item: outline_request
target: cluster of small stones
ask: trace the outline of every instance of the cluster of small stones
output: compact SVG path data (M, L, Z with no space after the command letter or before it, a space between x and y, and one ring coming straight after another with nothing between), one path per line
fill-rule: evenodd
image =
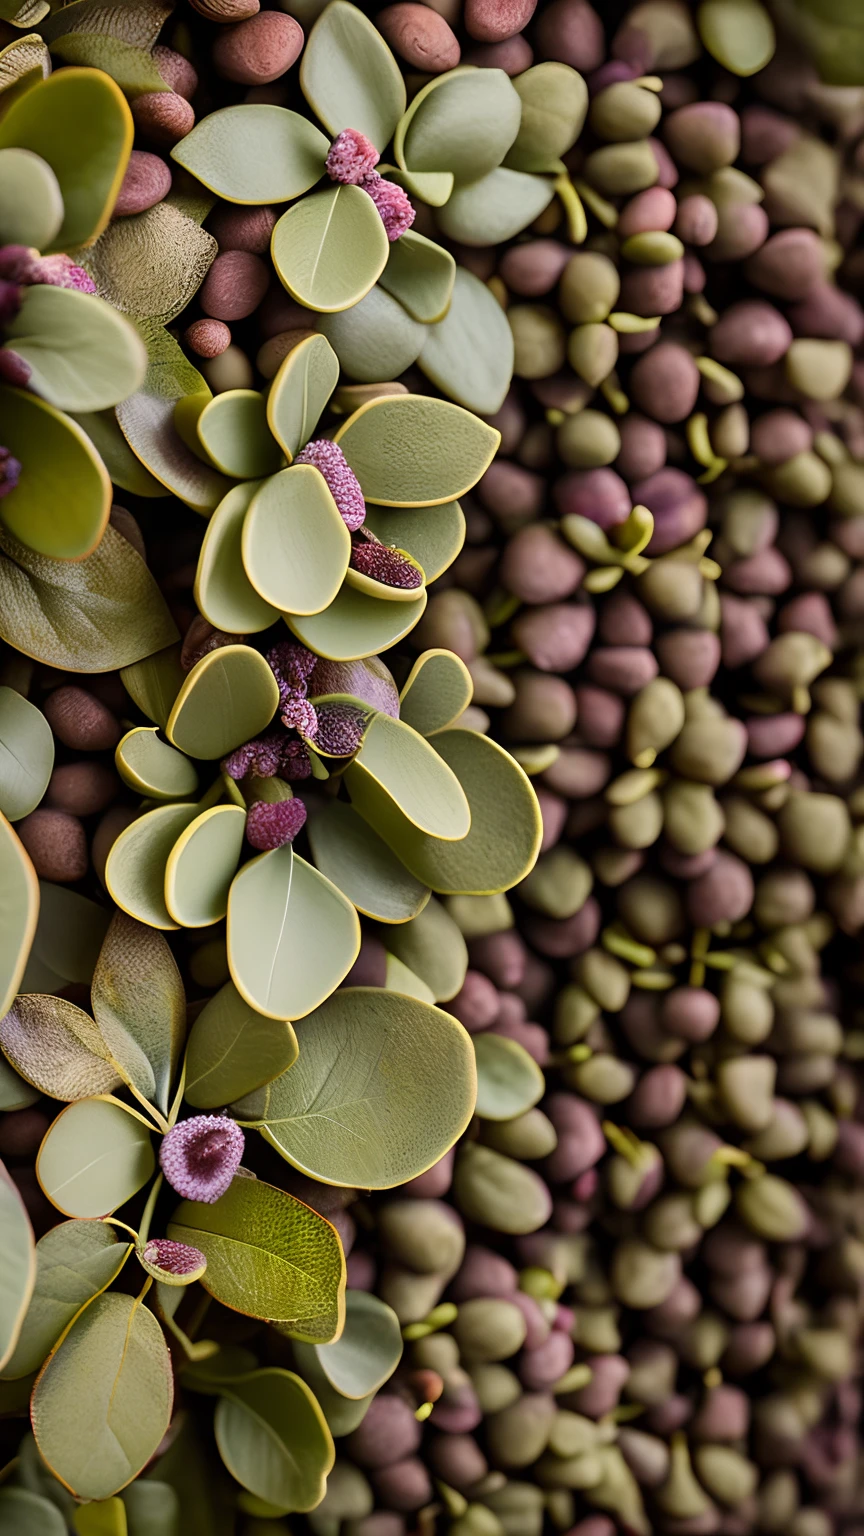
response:
M452 248L506 306L516 344L516 381L497 419L502 453L466 504L468 543L403 652L445 645L466 660L476 692L465 722L504 741L533 772L545 826L539 865L510 897L454 898L447 904L469 942L469 976L449 1008L473 1034L488 1029L520 1042L548 1074L546 1099L513 1122L475 1122L456 1151L404 1189L374 1199L302 1180L250 1136L249 1164L319 1208L339 1226L352 1287L373 1289L397 1311L407 1339L403 1364L338 1450L323 1506L290 1526L320 1536L750 1536L863 1536L861 1334L864 1275L864 1133L857 940L864 922L864 734L864 310L864 94L829 89L785 46L749 80L728 71L702 47L692 4L650 0L608 26L585 0L400 0L374 17L411 78L470 64L518 72L548 58L580 70L592 95L585 130L567 165L588 213L588 239L575 248L558 201L509 249ZM138 139L115 213L144 212L181 183L167 153L212 106L239 99L293 105L307 20L245 0L196 0L156 62L172 90L133 101ZM97 895L111 843L138 811L112 763L131 708L119 675L80 679L37 667L31 691L54 731L58 759L43 805L16 828L42 878ZM219 204L206 222L220 249L181 333L214 391L266 382L313 320L276 282L267 256L276 211ZM134 503L111 521L148 559L185 637L186 668L210 641L191 596L202 525L190 515L171 524ZM31 1164L56 1106L40 1104L2 1119L0 1146L40 1233L56 1223ZM227 977L223 933L177 935L193 1014ZM368 936L349 983L384 984L384 949ZM254 1327L212 1307L207 1331L246 1342ZM264 1332L264 1360L291 1364L290 1343ZM435 234L430 213L418 205L415 228Z

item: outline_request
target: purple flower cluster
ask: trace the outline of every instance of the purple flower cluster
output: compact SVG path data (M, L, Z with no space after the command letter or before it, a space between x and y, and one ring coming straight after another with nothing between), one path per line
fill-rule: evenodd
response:
M163 1139L160 1151L160 1163L164 1176L173 1189L184 1198L210 1204L214 1203L227 1191L240 1165L244 1148L244 1136L239 1126L227 1116L201 1115L179 1123Z
M292 842L306 822L306 806L298 797L273 803L260 801L251 806L247 815L246 836L250 844L260 851L272 851Z
M349 531L354 532L363 524L366 514L365 502L359 482L348 464L340 447L328 439L318 439L308 443L296 457L295 463L310 464L319 470Z
M342 184L360 185L365 177L374 170L380 159L380 154L370 140L360 131L348 128L339 133L333 142L326 161L327 172L331 179Z
M353 569L385 585L396 588L409 589L420 587L423 581L422 572L398 550L379 541L365 528L362 537L364 542L357 541L353 544L350 562Z
M37 250L22 245L7 245L0 248L0 279L13 284L27 286L38 284L66 288L89 294L96 293L95 285L88 274L65 254L59 253L42 257Z
M352 756L360 747L366 725L366 713L355 704L341 703L324 703L318 707L318 731L315 745L328 756L341 757Z
M386 180L375 170L364 177L360 185L373 200L383 223L389 240L392 243L399 239L413 224L415 217L415 210L404 190L394 183Z
M311 772L307 748L303 742L291 739L279 729L269 732L242 745L222 761L222 768L229 777L238 781L251 774L257 777L268 778L280 774L290 781L307 779Z

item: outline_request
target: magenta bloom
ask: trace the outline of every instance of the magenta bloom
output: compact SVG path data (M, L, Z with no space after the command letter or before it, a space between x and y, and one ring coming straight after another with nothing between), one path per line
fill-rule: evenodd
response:
M274 803L256 802L248 812L246 826L247 839L253 847L261 851L271 851L292 842L302 828L306 820L306 807L302 800L294 798Z
M287 697L298 692L305 694L306 686L317 662L317 656L301 644L285 641L273 646L266 656L267 662L274 674L280 689L280 698Z
M22 465L10 452L7 448L0 446L0 499L15 489L20 477Z
M36 249L18 245L8 245L0 248L0 278L16 283L28 285L41 284L71 289L90 294L96 293L95 285L87 273L73 262L68 255L61 253L42 257Z
M272 732L253 740L236 749L221 763L224 770L233 780L240 780L250 773L263 778L271 777L278 773L282 764L284 740L280 732Z
M317 728L317 716L315 708L302 694L296 693L288 697L284 702L281 715L282 722L287 728L296 730L303 736L307 738L314 738Z
M235 1122L226 1116L203 1115L178 1123L163 1139L160 1151L160 1165L167 1180L174 1190L185 1198L205 1203L214 1203L227 1191L240 1164L244 1148L244 1134Z
M379 541L364 530L365 542L354 542L349 565L355 570L390 587L408 589L419 588L424 583L420 570L398 550Z
M368 138L360 132L349 128L339 133L333 142L326 161L326 169L331 179L342 184L360 184L365 176L372 172L380 159L380 154Z
M383 223L390 242L395 242L411 227L415 218L415 211L405 191L395 183L386 180L373 170L359 183L372 199L375 204Z
M199 1250L193 1246L177 1242L164 1237L149 1239L144 1248L142 1256L144 1263L165 1272L169 1276L188 1281L199 1278L206 1271L207 1261L206 1256Z
M313 465L321 473L349 531L355 531L364 523L366 512L365 504L359 482L348 464L340 447L328 439L321 439L310 442L297 456L294 462Z
M312 744L326 755L338 757L352 756L360 747L366 727L367 717L363 709L348 703L325 703L318 706L318 729Z

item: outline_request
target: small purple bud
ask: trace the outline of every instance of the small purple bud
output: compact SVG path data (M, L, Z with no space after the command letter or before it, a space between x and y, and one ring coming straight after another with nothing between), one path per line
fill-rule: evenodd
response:
M21 296L21 288L19 284L0 278L0 324L5 324L14 319L20 310Z
M375 171L371 171L359 184L373 200L384 225L389 241L392 243L399 239L412 225L416 216L415 211L405 191L395 183L387 181Z
M30 365L12 349L4 346L0 351L0 380L14 387L24 388L28 386L32 371Z
M15 489L20 477L22 467L20 463L10 452L7 448L0 446L0 499Z
M273 732L255 739L238 748L223 761L222 766L227 775L234 780L239 780L252 773L259 777L266 778L276 775L282 765L284 746L284 739L280 732Z
M366 713L355 705L344 703L325 703L317 706L318 724L317 734L312 737L313 746L328 756L341 757L353 756L361 745L367 721Z
M365 504L359 482L348 464L340 447L328 439L320 439L311 441L297 456L294 462L313 465L321 473L349 531L354 532L364 523L366 512Z
M308 749L303 741L288 740L283 749L280 767L286 779L290 782L302 781L310 777L312 772Z
M69 256L61 253L37 258L31 268L32 275L26 280L32 284L42 284L70 289L87 294L96 294L96 286L89 274L73 262Z
M368 138L360 132L349 128L339 133L333 142L326 161L326 169L331 179L340 183L357 185L373 170L380 160L380 154Z
M174 1190L184 1198L210 1204L215 1203L229 1188L240 1164L244 1148L244 1134L235 1122L226 1116L202 1115L179 1123L164 1137L160 1151L160 1165L167 1180Z
M207 1263L206 1255L193 1246L181 1243L165 1238L153 1238L147 1242L141 1254L144 1265L163 1272L167 1277L174 1277L184 1283L189 1283L199 1278L206 1271ZM167 1283L172 1283L172 1278L168 1278Z
M295 798L274 803L262 801L256 802L248 812L246 826L246 838L252 846L261 851L272 851L292 842L302 828L306 820L306 808L303 800Z
M317 730L318 720L315 708L307 699L299 694L292 694L284 701L281 717L282 722L287 728L296 730L301 735L310 739L314 739Z
M406 556L396 549L380 542L364 530L365 542L357 542L353 544L350 561L351 568L387 586L405 589L420 588L423 584L423 574Z

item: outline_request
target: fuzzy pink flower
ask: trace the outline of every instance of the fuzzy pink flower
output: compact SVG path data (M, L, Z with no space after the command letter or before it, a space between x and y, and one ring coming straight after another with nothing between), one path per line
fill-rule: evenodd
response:
M20 463L7 448L0 446L0 499L15 489L20 477L22 467Z
M310 739L314 738L318 725L316 709L303 695L297 693L289 696L284 702L281 715L282 722L287 728L296 730L302 736Z
M0 248L0 278L20 284L29 285L40 284L72 289L93 295L96 291L94 282L83 269L75 264L68 255L61 253L42 257L36 249L18 245L7 245Z
M227 775L236 781L251 773L259 777L268 778L278 773L282 763L284 739L279 731L262 736L240 746L223 761L222 766Z
M412 225L416 215L415 210L404 190L395 183L387 181L375 171L371 171L359 184L373 200L384 225L389 241L392 243L399 239Z
M348 529L353 532L363 525L366 513L365 503L359 482L348 464L340 447L328 439L318 439L308 443L296 457L295 462L313 465L322 475Z
M398 550L381 542L366 534L366 542L354 542L349 563L353 569L387 586L405 589L420 588L424 581L419 569Z
M305 693L306 685L315 667L318 657L302 644L284 641L271 648L266 655L267 662L274 674L280 689L280 698L299 692Z
M327 157L326 168L331 179L342 184L358 184L373 170L380 160L380 154L368 138L360 132L349 128L339 133L333 143Z
M206 1256L195 1247L165 1238L152 1238L145 1244L142 1257L146 1263L163 1271L170 1276L186 1278L191 1277L198 1278L206 1271L207 1261Z
M246 832L247 839L253 847L261 851L272 851L292 842L302 828L306 820L306 808L303 801L295 798L274 803L258 801L251 807L247 815Z
M163 1138L160 1151L160 1164L166 1179L173 1189L184 1198L210 1204L215 1203L229 1188L240 1164L244 1148L244 1135L239 1126L227 1116L203 1115L180 1122Z

